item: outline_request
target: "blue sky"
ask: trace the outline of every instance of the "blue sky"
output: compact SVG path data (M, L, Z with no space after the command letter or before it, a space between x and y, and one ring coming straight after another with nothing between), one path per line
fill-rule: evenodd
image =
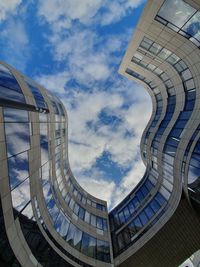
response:
M142 177L145 169L140 157L140 143L141 135L150 116L151 110L151 103L150 98L144 89L139 85L120 76L117 71L135 27L143 9L145 1L140 0L39 0L0 0L0 58L57 94L61 98L67 109L69 120L69 158L72 170L75 176L84 188L97 197L107 200L110 208L114 207L138 182Z

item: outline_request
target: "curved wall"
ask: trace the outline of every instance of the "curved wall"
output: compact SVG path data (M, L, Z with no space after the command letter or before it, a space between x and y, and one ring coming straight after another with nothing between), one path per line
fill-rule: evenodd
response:
M152 98L153 110L151 118L142 136L141 143L141 154L146 167L144 177L134 190L116 207L108 215L106 202L91 196L78 184L71 171L68 159L67 136L67 114L60 100L44 88L18 72L6 63L0 62L0 167L1 175L0 179L1 211L0 215L2 234L0 241L0 262L2 266L99 266L153 266L176 266L197 250L200 239L200 226L198 217L190 204L199 212L200 135L199 130L200 89L200 59L198 23L200 5L194 0L160 0L149 0L120 67L120 73L129 79L139 81L146 89ZM163 259L156 257L151 261L151 254L163 255ZM187 239L190 245L184 247L180 245ZM175 244L180 247L176 252L170 244ZM186 22L184 15L187 9L189 15ZM8 247L8 255L5 257L5 247ZM178 226L184 221L183 227ZM192 230L188 228L193 224Z
M1 168L2 172L1 181L1 193L2 207L5 223L5 230L14 253L19 262L24 266L110 266L111 262L109 225L106 202L93 197L80 187L70 170L67 153L67 115L63 106L59 99L43 88L1 61L0 69L1 91Z

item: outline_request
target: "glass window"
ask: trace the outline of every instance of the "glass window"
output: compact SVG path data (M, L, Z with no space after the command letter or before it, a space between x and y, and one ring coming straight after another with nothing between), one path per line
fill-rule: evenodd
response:
M140 203L136 195L132 200L132 202L135 208L137 208L138 207Z
M157 201L161 206L167 203L166 202L166 201L164 197L158 192L155 196L155 198Z
M59 210L53 197L48 203L47 206L49 212L54 222L55 222L59 212Z
M92 214L91 215L91 225L95 227L96 227L96 216Z
M75 202L71 197L71 199L69 204L69 208L72 210L73 210Z
M23 182L13 190L11 191L12 201L13 208L20 212L30 200L30 190L29 179L27 179Z
M122 211L118 214L119 216L119 220L122 225L125 221L125 219L123 211Z
M195 80L191 79L189 80L184 83L186 88L186 90L190 90L194 88L195 88L194 81Z
M80 219L84 220L85 214L85 208L84 210L81 206L79 209L79 214L78 215Z
M31 80L31 83L30 83L26 80L28 80L27 78L25 79L34 97L37 107L42 108L46 108L46 105L43 97L40 91L37 87L32 84L31 84L32 82Z
M146 67L152 71L156 68L156 66L152 64L148 64L148 67Z
M160 68L156 68L154 71L154 73L158 74L156 75L161 75L163 72ZM154 91L155 93L155 90Z
M89 199L87 199L87 204L91 206L91 200Z
M92 201L92 207L96 208L96 203Z
M74 207L74 212L77 216L79 212L79 206L76 202L75 204Z
M73 242L75 244L73 244L76 249L80 251L81 249L82 234L82 231L77 228L74 229L74 233Z
M19 154L8 159L8 171L10 180L10 184L11 190L26 178L29 176L29 170L28 153L26 152Z
M69 204L71 197L69 194L69 192L66 196L65 201L68 205Z
M140 45L141 47L147 50L149 49L151 45L148 43L144 41L142 41Z
M148 222L148 219L145 213L144 212L143 210L139 215L141 222L143 226Z
M158 54L158 51L159 53L162 47L158 44L156 43L153 43L153 44L149 50L151 52L156 55Z
M11 108L3 108L4 117L4 121L7 122L27 122L29 121L28 112L24 110L17 109Z
M133 222L134 222L136 232L138 232L142 227L141 221L140 221L139 217L136 217Z
M130 244L131 240L130 238L131 238L129 231L130 230L126 227L122 232L123 238L126 245L129 244Z
M7 154L9 158L11 156L27 150L30 148L30 140L29 138L30 134L29 127L29 123L5 123L6 142L7 146Z
M124 214L125 220L128 220L130 216L130 213L128 207L125 207L123 211L124 211Z
M199 179L200 173L200 169L191 165L189 165L188 176L188 184L192 184L193 183L198 179Z
M171 52L165 48L164 48L159 52L158 56L163 59L165 60L165 59L171 55Z
M89 235L85 233L83 233L82 237L81 248L81 252L86 255L88 255L88 251L89 239Z
M168 62L173 65L176 63L180 60L180 58L174 54L172 54L165 60Z
M193 77L192 76L192 75L189 69L185 69L187 70L184 70L181 74L183 80L187 80Z
M196 11L193 7L186 3L182 0L166 0L159 10L158 15L162 18L166 19L168 22L172 23L178 27L181 28L187 21L195 12Z
M174 65L174 66L178 72L180 72L186 69L187 67L187 66L183 60L180 60L179 62Z
M81 200L83 204L86 204L86 198L84 197L82 197L82 200Z
M81 192L78 192L77 198L80 202L82 198L82 195L79 193Z
M144 197L141 191L138 191L136 194L136 195L140 202L144 199Z
M164 188L166 187L161 186L159 192L160 190L160 192L167 201L169 199L171 195L169 191L166 189Z
M104 231L108 231L108 229L107 220L105 219L103 219L103 229Z
M141 191L145 197L147 196L149 192L145 185L143 185L143 187L142 185L140 189Z
M61 211L60 212L55 222L55 225L54 226L56 231L64 238L66 237L70 222L67 219Z
M136 233L136 231L134 221L132 222L128 225L129 232L131 237L135 235Z
M154 212L150 205L149 205L144 209L146 210L144 210L148 218L150 219L154 216Z
M136 52L134 55L134 56L140 60L142 60L144 56L141 54Z
M173 84L171 80L167 80L166 82L165 80L165 85L168 89L169 88L173 87Z
M97 241L96 238L93 237L88 235L87 239L85 240L89 243L87 243L88 247L87 245L87 251L84 251L87 253L84 253L90 257L95 258L96 258L96 245Z
M128 207L131 214L133 214L135 210L134 206L132 202L129 202Z
M105 248L104 250L104 241L100 240L97 239L97 259L101 261L105 261L105 257L104 252Z
M173 187L174 186L165 179L163 179L163 184L166 188L168 191L172 192Z
M102 231L103 229L103 218L97 216L97 228L101 229Z
M154 198L150 203L150 205L152 209L156 214L157 212L160 208L160 206L156 200Z
M71 222L69 228L67 235L66 240L71 246L74 246L74 234L76 230L76 228Z
M184 26L182 29L186 32L191 36L200 41L200 12L199 11L195 13L197 14L194 14Z
M84 217L85 223L86 221L89 225L90 223L90 212L89 214L86 210L85 212L85 219Z
M150 182L151 181L147 179L145 183L145 184L149 191L153 188L153 184Z
M1 98L8 99L14 101L25 103L25 99L23 95L20 87L16 80L9 70L7 68L0 64L0 90Z
M120 232L117 237L118 245L120 250L122 250L125 246L124 239L122 233L123 232Z

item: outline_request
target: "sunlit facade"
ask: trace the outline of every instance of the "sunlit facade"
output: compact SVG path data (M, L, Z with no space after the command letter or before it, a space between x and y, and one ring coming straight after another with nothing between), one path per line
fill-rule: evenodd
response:
M141 154L146 167L145 175L136 188L118 205L108 214L106 202L90 195L78 184L71 171L68 160L67 125L67 114L61 101L49 91L23 75L4 62L0 62L0 194L1 198L0 205L0 267L62 266L107 267L111 266L132 267L177 267L199 249L200 239L200 224L199 220L200 200L200 123L199 113L200 109L200 4L198 0L149 0L120 66L119 72L127 78L142 83L152 98L153 112L141 140ZM199 254L195 253L190 259L195 267L199 264Z

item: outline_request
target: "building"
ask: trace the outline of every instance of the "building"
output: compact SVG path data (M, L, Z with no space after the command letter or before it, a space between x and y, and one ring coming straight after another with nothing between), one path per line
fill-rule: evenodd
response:
M121 64L119 72L129 79L141 82L152 98L153 111L151 118L143 134L141 141L141 154L146 167L146 173L136 188L116 207L108 214L105 202L90 195L77 183L70 169L67 152L67 114L60 100L55 96L5 63L0 61L0 194L1 198L0 213L0 267L62 266L108 267L112 266L129 267L176 267L191 256L194 266L199 266L199 254L200 234L199 207L200 201L200 184L199 180L200 166L200 121L199 117L200 101L200 5L199 0L148 0L139 23Z

